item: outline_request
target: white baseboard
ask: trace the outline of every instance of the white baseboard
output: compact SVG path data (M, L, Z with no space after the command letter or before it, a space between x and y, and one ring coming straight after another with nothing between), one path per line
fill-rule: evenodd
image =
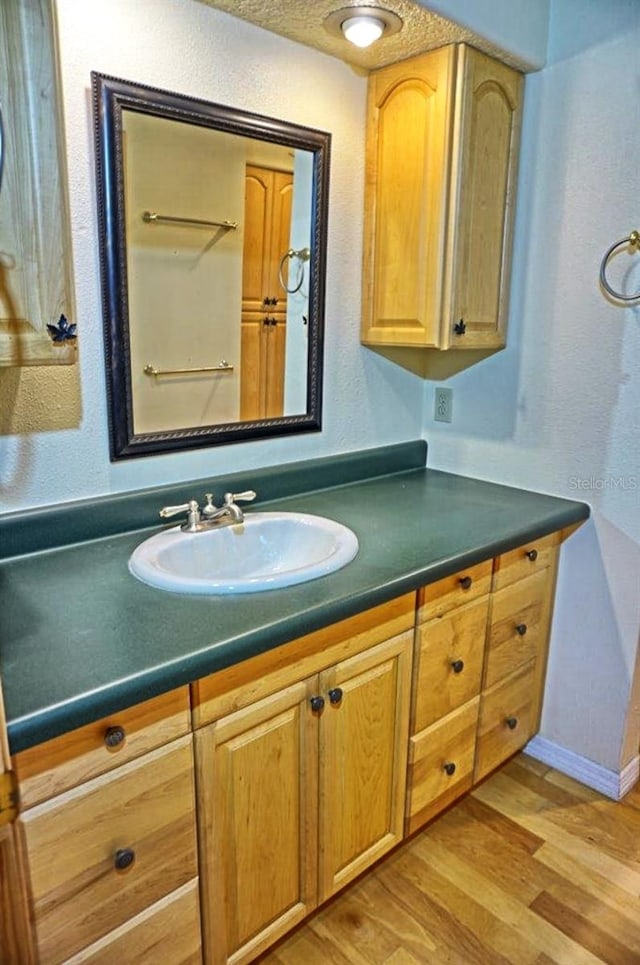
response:
M610 770L543 737L537 735L525 746L524 751L532 757L554 768L614 800L620 800L634 785L640 777L640 756L636 756L619 772Z

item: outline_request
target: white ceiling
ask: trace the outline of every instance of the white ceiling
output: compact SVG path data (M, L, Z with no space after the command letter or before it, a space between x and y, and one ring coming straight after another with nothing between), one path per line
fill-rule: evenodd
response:
M506 52L475 33L427 9L413 0L382 0L378 5L397 14L403 20L403 26L398 34L382 38L367 49L358 49L350 43L329 33L322 24L327 14L344 7L370 5L373 9L377 5L371 0L303 0L200 0L202 2L292 40L305 44L349 63L353 66L366 71L413 56L424 51L455 42L466 42L520 69L525 69L525 65Z

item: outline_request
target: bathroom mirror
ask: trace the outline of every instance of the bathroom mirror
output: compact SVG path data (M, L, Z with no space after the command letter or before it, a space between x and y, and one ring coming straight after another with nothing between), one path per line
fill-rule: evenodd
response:
M324 303L330 139L327 133L93 72L97 183L111 460L321 429Z

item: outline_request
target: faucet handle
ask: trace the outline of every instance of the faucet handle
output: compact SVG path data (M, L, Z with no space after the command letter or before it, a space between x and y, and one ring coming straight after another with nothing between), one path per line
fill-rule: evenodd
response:
M206 504L202 507L202 515L206 517L210 516L218 511L217 508L213 502L213 493L205 493Z
M255 491L250 490L239 493L225 493L224 500L225 505L228 505L239 502L250 502L254 500L257 495Z
M175 506L164 507L158 514L164 518L170 517L186 511L187 513L187 520L181 525L181 529L187 532L197 532L200 524L200 513L198 501L192 499L188 503Z
M196 501L192 500L187 503L173 506L169 506L162 508L159 512L160 517L168 518L183 512L188 512L192 510L192 504ZM195 508L198 508L196 502Z

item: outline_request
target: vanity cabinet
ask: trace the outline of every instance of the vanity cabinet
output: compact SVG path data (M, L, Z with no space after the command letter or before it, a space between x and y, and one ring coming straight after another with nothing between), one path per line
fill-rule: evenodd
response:
M407 792L406 831L411 834L522 748L538 729L543 694L560 533L555 533L422 588L418 593Z
M241 338L240 418L244 420L279 417L283 414L287 295L279 280L280 261L290 247L290 237L293 184L292 173L247 164L245 180L245 201ZM289 259L287 263L284 270L288 271Z
M492 561L488 560L423 588L418 592L409 755L406 829L411 833L469 789L473 782L477 727L483 671L485 640L490 598Z
M495 558L479 721L474 781L480 780L522 747L538 731L545 680L549 634L555 588L557 561L561 533L556 533Z
M14 827L25 862L36 961L53 965L71 960L84 962L119 961L127 964L151 959L155 947L165 963L200 962L200 936L192 737L190 728L187 687L24 752L14 758L21 789L21 814Z
M243 671L241 683L236 673L224 672L198 684L195 695L196 723L228 709L232 710L195 731L198 788L205 955L207 963L248 962L402 839L403 825L412 643L413 593L279 649L274 656L282 669L260 677L261 658Z
M20 809L0 831L0 960L22 965L87 963L240 965L251 962L310 913L523 747L539 726L558 553L562 531L471 566L412 592L231 666L198 681L68 733L9 758L0 726L0 762L6 771L11 764L20 793Z
M464 44L444 47L371 72L369 77L365 204L362 342L374 347L394 346L443 349L499 349L505 345L513 225L521 119L523 78L520 73Z
M30 965L33 960L29 943L28 909L21 858L18 849L14 823L18 808L17 786L12 772L7 739L2 688L0 682L0 962L12 965Z

